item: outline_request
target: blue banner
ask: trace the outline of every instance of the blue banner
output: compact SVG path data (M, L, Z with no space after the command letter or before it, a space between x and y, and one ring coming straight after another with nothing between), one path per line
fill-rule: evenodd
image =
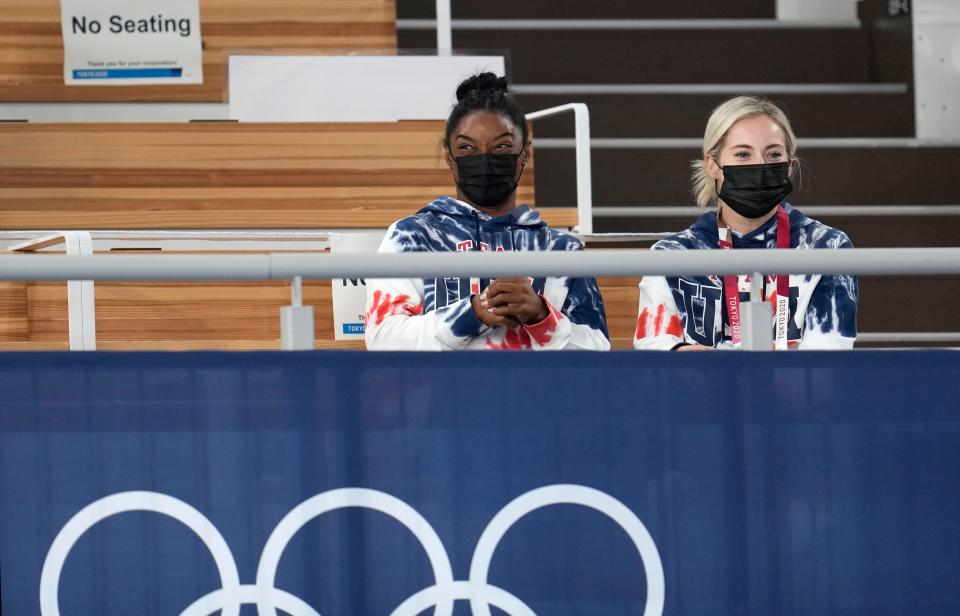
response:
M955 391L960 355L952 352L744 353L448 353L280 352L276 353L0 353L0 584L3 615L127 615L457 615L624 616L750 614L843 615L960 614L960 408Z

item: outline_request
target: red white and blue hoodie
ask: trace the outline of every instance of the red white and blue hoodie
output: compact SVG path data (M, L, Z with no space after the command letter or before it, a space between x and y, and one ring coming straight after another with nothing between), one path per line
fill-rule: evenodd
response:
M482 293L490 283L490 279L450 278L406 279L367 279L365 343L368 349L379 350L516 349L550 350L562 349L606 350L610 347L602 299L595 278L533 278L533 289L547 302L548 316L540 323L511 328L505 326L491 327L481 322L472 309L470 296ZM433 252L582 250L582 244L572 236L548 227L534 210L522 205L506 215L493 218L463 202L442 196L418 212L391 225L379 249L380 253L403 252Z
M682 343L732 349L731 333L723 299L722 278L717 276L683 276L677 277L645 276L640 285L640 304L634 347L638 349L670 349ZM789 319L787 336L789 348L812 349L852 349L856 336L856 318L858 295L858 280L852 276L790 275ZM784 202L790 223L790 247L798 249L829 249L852 248L852 244L845 233L810 218ZM713 211L703 215L688 229L660 240L652 250L720 250L717 214ZM776 215L760 228L746 235L733 232L733 249L776 248L777 220ZM741 302L749 302L749 276L740 275L737 283ZM771 300L776 294L776 283L768 276L765 282L765 298Z

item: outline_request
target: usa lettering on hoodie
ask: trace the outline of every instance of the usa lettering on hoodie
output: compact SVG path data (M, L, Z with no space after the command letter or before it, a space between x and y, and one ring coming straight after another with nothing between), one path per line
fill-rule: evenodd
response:
M374 350L528 349L539 350L571 349L606 350L610 347L602 299L595 278L533 278L533 290L545 299L549 315L542 322L515 328L488 326L481 322L472 309L470 297L483 292L490 283L490 279L450 278L407 279L368 279L365 338L367 348ZM412 252L467 252L479 250L516 251L581 250L582 246L576 238L548 227L535 210L522 206L505 215L494 218L456 199L441 197L418 212L391 225L379 249L381 253Z
M634 340L634 348L668 350L681 343L732 349L732 339L723 296L722 278L717 276L645 276L640 284L639 312ZM856 313L859 290L857 279L852 276L790 275L789 319L787 337L790 348L811 349L852 349L856 336ZM837 249L854 247L846 234L812 219L785 203L790 223L790 246L797 249ZM652 250L719 250L717 214L713 211L703 215L688 229L660 240ZM776 248L776 216L772 218L755 232L744 235L733 233L734 249ZM741 303L750 300L749 276L742 275L737 279ZM769 277L764 281L765 299L772 300L776 293L776 285Z

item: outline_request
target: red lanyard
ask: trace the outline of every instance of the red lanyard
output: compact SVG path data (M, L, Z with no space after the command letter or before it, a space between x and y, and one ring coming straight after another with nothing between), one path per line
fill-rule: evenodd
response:
M775 310L775 325L774 340L776 349L788 349L789 299L789 275L778 275L773 277L776 281ZM723 278L724 295L734 348L740 348L742 344L741 318L738 276L728 275ZM789 217L782 205L777 205L777 249L790 248L790 228ZM732 231L722 226L719 231L721 249L730 250L734 248L732 241Z

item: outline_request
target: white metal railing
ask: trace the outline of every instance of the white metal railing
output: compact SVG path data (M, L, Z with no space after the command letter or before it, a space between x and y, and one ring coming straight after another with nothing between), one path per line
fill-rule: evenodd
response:
M0 255L0 280L31 281L97 280L134 281L163 280L290 280L297 275L309 279L354 278L483 277L517 276L632 277L646 275L719 275L753 273L763 274L960 275L960 248L911 248L857 249L839 250L661 251L636 250L555 252L464 253L453 258L447 253L413 253L391 254L365 253L330 254L324 253L285 253L198 255L126 254L73 256L58 254L26 255Z
M67 303L69 327L68 332L69 346L71 350L95 350L96 344L94 281L89 279L72 279L67 282ZM7 247L10 252L28 253L63 244L67 255L76 256L87 256L93 254L93 241L90 231L51 231Z
M718 275L750 273L756 281L764 274L864 274L960 275L960 248L899 249L700 251L602 251L580 252L466 253L453 257L445 253L366 254L280 253L245 255L0 255L0 280L32 281L37 280L291 280L293 305L282 313L283 348L312 348L313 319L300 301L299 278L400 278L433 277L563 276ZM744 342L746 349L770 349L771 313L756 283L751 289L751 301L744 307L745 331L758 332Z
M584 234L593 234L592 179L591 156L590 120L588 107L583 103L570 103L526 114L527 119L532 122L544 118L570 112L574 113L575 127L574 141L575 145L578 222L577 232Z
M87 230L67 231L45 230L0 231L0 250L25 253L37 253L51 249L62 249L69 255L92 255L96 251L130 250L201 251L217 250L308 251L324 250L329 247L329 233L322 231L285 230ZM93 280L70 280L67 284L68 337L70 350L96 350L96 328L95 289ZM312 319L312 309L300 305L296 300L300 287L295 278L291 287L293 300L281 315L282 348L302 348L303 340L290 340L284 334L294 320ZM298 330L305 330L306 326L300 325Z
M782 30L807 29L855 30L860 28L859 20L820 20L790 21L775 19L667 19L660 18L646 19L552 19L548 18L536 19L511 19L454 19L452 25L461 30L497 31L502 30L554 30L558 31L585 30L728 30L780 29ZM399 19L396 27L401 30L422 30L431 29L437 24L431 19Z
M855 206L824 205L820 206L801 206L802 211L806 214L817 216L899 217L960 216L960 205L865 205ZM593 208L593 215L598 218L648 218L686 216L700 216L708 210L694 206L602 206Z
M440 54L449 53L452 51L452 29L451 0L436 0L436 11L437 49Z

